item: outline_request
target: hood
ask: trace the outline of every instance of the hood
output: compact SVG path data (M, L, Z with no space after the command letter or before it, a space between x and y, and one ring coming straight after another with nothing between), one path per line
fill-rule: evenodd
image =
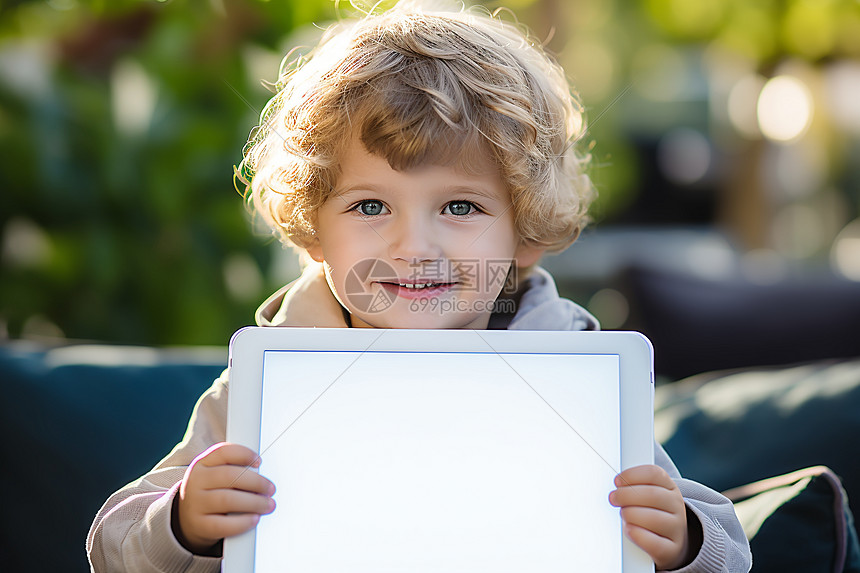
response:
M515 314L506 328L510 330L552 330L567 331L596 330L600 329L599 323L595 317L582 307L572 301L559 296L555 282L550 273L538 265L527 279L528 285L521 297Z
M532 330L565 330L569 331L590 330L599 330L599 324L596 318L582 307L571 301L559 296L555 282L550 273L538 265L526 280L513 315L492 314L489 329ZM296 281L293 281L280 289L262 303L255 315L257 326L280 326L279 314L285 294Z

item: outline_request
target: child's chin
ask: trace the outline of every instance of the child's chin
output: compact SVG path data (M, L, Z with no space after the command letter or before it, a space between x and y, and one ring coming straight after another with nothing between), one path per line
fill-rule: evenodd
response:
M385 316L385 312L379 314L362 317L367 324L376 328L407 329L451 329L468 328L475 321L475 317L459 316L449 313L445 315L412 313L408 316Z

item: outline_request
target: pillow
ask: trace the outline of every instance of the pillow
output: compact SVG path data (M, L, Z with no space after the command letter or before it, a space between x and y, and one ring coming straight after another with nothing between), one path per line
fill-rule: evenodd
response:
M0 526L0 571L88 571L84 541L95 514L111 493L152 468L181 439L195 401L226 366L226 349L157 350L153 348L79 345L51 349L23 343L0 344L0 430L4 439L0 443L0 456L4 468L0 475L0 491L4 492L3 515Z
M829 275L781 281L775 284L761 285L739 276L716 281L655 266L632 268L622 279L621 291L628 296L631 316L624 328L643 331L655 346L655 365L657 373L674 379L707 371L860 356L860 282Z
M735 502L735 509L750 543L753 559L752 573L780 573L790 571L801 571L805 573L860 573L860 548L845 494L838 477L827 467L817 466L764 480L724 492L727 497Z
M718 491L807 467L825 465L841 477L855 516L860 510L860 458L857 454L857 439L860 434L860 359L844 361L824 361L790 367L704 374L675 383L658 386L655 393L655 437L661 442L684 476L709 486Z

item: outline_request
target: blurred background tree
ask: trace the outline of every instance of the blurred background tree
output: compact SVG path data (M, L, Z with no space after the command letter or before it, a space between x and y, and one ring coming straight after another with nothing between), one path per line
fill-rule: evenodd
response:
M268 279L273 249L250 232L241 197L233 189L232 168L241 158L241 149L267 98L261 79L275 80L285 37L303 26L333 18L334 6L329 1L276 2L83 2L59 1L6 3L0 10L0 102L0 176L3 247L0 313L12 337L30 334L154 344L224 344L232 331L251 320L254 305L273 283Z
M296 264L265 231L254 233L232 181L232 168L269 95L260 80L275 80L280 59L295 45L311 45L338 10L332 0L218 0L178 2L146 0L53 0L46 2L0 0L0 326L11 337L53 336L144 344L225 344L233 331L250 322L258 302L297 273ZM590 127L586 141L600 198L594 210L600 231L646 227L654 233L680 228L720 234L744 267L762 280L777 280L800 268L829 267L860 281L860 223L856 222L860 200L860 7L856 0L516 0L504 3L559 57L586 105ZM592 297L594 286L585 299L599 316L618 299ZM565 262L572 278L589 265ZM717 257L700 261L712 271Z

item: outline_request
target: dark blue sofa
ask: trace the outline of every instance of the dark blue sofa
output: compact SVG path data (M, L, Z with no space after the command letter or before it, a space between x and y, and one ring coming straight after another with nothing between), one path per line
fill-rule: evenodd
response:
M110 493L146 472L180 439L195 401L226 365L226 349L157 350L152 348L76 345L53 348L11 341L0 347L0 415L3 469L0 474L3 508L0 529L0 571L87 571L84 543L93 516ZM839 476L856 504L860 496L860 359L818 362L791 368L749 370L702 375L657 388L656 432L685 475L721 490L809 466L826 464ZM817 474L778 488L765 484L766 494L741 503L765 503L766 522L757 526L752 542L756 572L801 570L805 572L860 571L860 558L850 524L839 526L846 517L845 500L829 480ZM802 570L790 567L803 562Z

